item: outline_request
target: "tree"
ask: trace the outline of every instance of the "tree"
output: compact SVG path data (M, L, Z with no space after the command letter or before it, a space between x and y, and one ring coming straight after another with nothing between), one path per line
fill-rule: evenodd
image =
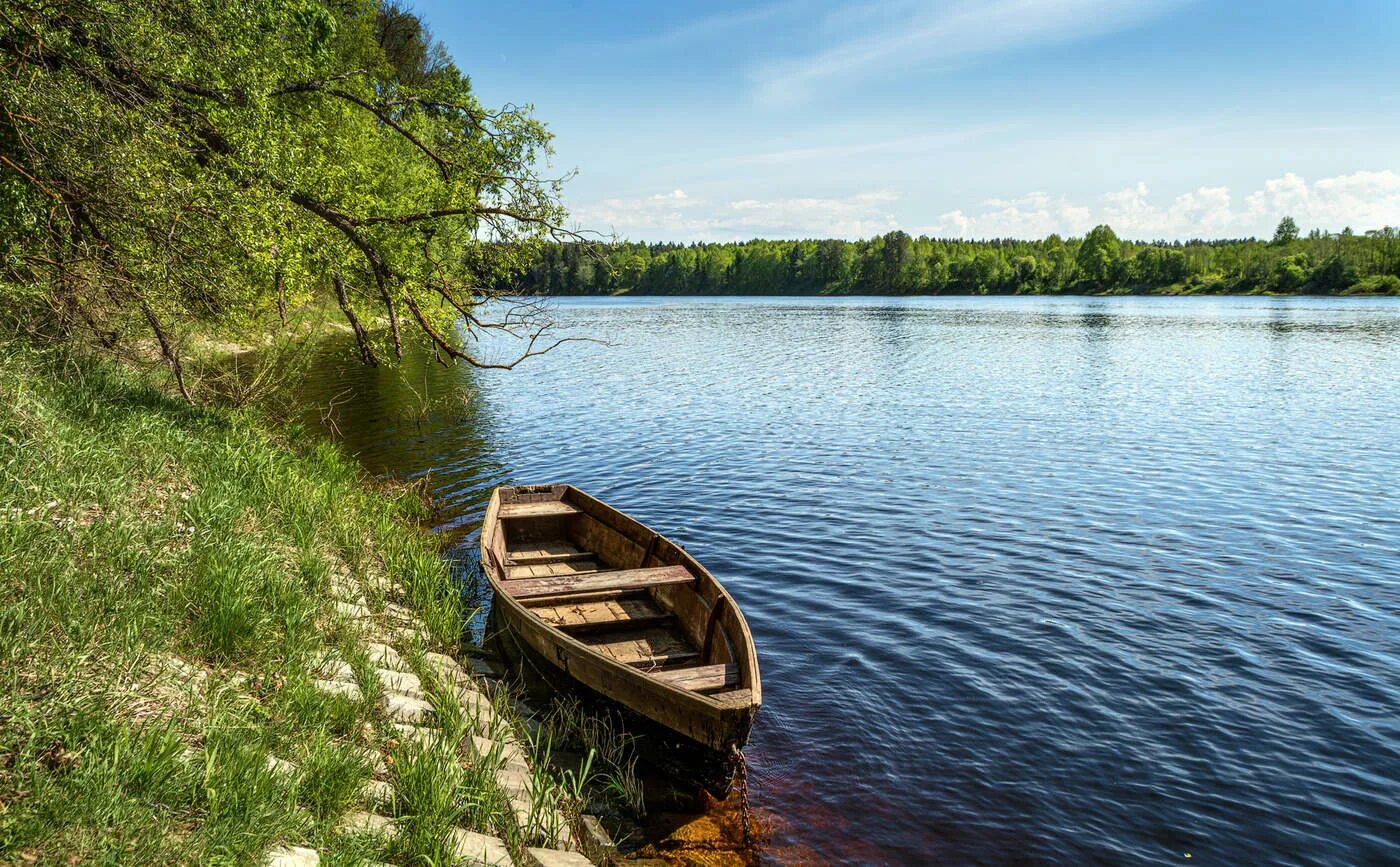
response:
M853 257L852 245L842 241L829 239L818 242L809 266L810 277L818 291L827 292L844 289L850 280Z
M1299 237L1299 229L1294 219L1290 216L1284 216L1278 224L1271 243L1276 246L1287 244L1297 240Z
M1112 229L1106 225L1099 225L1089 232L1080 246L1076 259L1079 269L1084 276L1095 288L1102 289L1108 286L1117 275L1121 254L1121 243Z
M1355 275L1350 272L1343 258L1339 255L1332 255L1318 265L1312 274L1307 288L1311 293L1326 294L1332 294L1339 293L1355 282Z
M1278 289L1285 292L1297 292L1307 282L1311 268L1311 260L1307 252L1297 252L1283 257L1276 265L1275 282Z
M544 248L523 276L527 289L541 294L627 292L654 294L792 294L865 292L879 294L928 293L1054 293L1131 286L1138 291L1241 292L1272 291L1349 292L1363 281L1375 291L1389 291L1390 282L1370 279L1400 274L1400 230L1385 228L1357 234L1304 239L1289 249L1274 248L1258 240L1122 243L1106 225L1067 243L1056 234L1039 241L996 239L975 242L933 239L892 232L861 241L823 240L674 244L614 244L606 247L606 267L589 268L588 244L572 243ZM561 277L550 270L551 263L566 263Z
M559 180L538 175L536 165L550 145L547 130L523 108L483 108L464 76L413 14L375 0L322 3L315 0L163 0L134 4L111 0L17 1L0 12L0 164L9 198L0 194L0 239L7 239L4 294L21 300L28 290L35 326L68 334L81 329L114 346L139 325L153 332L181 390L185 390L173 325L190 320L249 321L290 300L333 297L352 328L366 363L403 352L403 320L443 358L502 368L555 346L533 304L497 322L482 318L482 305L500 296L510 276L531 264L544 240L563 237ZM469 331L498 330L521 336L526 348L516 360L497 364L473 356L457 321ZM365 311L387 320L387 334L372 334L360 321Z
M1013 281L1017 292L1027 292L1032 290L1038 273L1037 261L1034 257L1022 255L1017 257L1012 261Z
M880 283L885 290L900 293L907 293L916 289L917 277L913 239L905 232L896 230L884 235L881 251L880 271Z

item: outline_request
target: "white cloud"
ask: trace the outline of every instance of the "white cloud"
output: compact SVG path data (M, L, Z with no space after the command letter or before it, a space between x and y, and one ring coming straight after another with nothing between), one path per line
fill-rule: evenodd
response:
M767 102L793 102L802 100L833 81L847 82L882 75L956 64L982 56L1013 51L1021 47L1066 42L1123 30L1156 16L1186 0L963 0L950 4L911 3L906 0L883 0L856 8L839 8L828 15L828 22L841 22L839 27L827 27L845 35L866 26L863 34L850 36L828 48L801 56L768 62L752 73L760 99Z
M745 199L714 203L679 191L631 199L614 198L577 206L572 211L573 219L587 229L615 234L620 238L639 240L712 241L745 240L757 237L782 238L809 237L865 237L893 230L898 225L888 208L898 197L890 192L876 191L835 198L802 197L769 199Z
M959 210L943 213L935 224L916 231L933 235L965 238L1010 237L1037 238L1055 231L1063 235L1080 235L1101 222L1111 225L1120 236L1142 239L1173 239L1269 236L1280 217L1291 214L1303 229L1320 228L1336 231L1348 225L1358 231L1400 225L1400 175L1391 170L1363 171L1322 179L1312 183L1293 173L1266 181L1260 189L1246 195L1238 208L1229 188L1204 186L1161 203L1153 198L1146 183L1104 194L1095 206L1076 204L1065 198L1033 193L1011 200L988 200L972 214Z
M974 215L957 210L942 214L935 226L918 230L915 234L928 234L940 237L1002 237L1039 238L1054 232L1065 234L1080 234L1093 226L1092 216L1088 208L1073 204L1063 197L1053 197L1043 192L1034 192L1012 200L995 199L984 202L984 210Z
M1104 194L1090 204L1038 191L1014 198L985 200L979 207L944 211L932 225L898 219L895 210L908 211L911 203L892 192L880 190L839 197L792 197L714 201L678 190L635 198L612 198L573 207L573 218L581 227L636 240L709 241L819 237L866 238L900 228L916 235L962 238L1076 236L1103 222L1112 226L1120 236L1136 239L1268 237L1281 217L1290 214L1305 231L1316 227L1336 232L1347 225L1357 231L1400 225L1400 172L1367 170L1309 182L1293 173L1265 181L1259 189L1239 198L1224 186L1206 186L1166 199L1154 196L1145 182Z

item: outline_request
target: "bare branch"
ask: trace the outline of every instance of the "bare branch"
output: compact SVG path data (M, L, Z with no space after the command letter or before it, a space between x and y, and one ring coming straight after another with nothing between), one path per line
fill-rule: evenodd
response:
M379 366L378 358L374 352L367 333L350 305L341 273L337 270L333 272L332 278L335 288L339 305L355 335L358 346L363 362L371 366Z
M526 359L544 354L567 342L599 342L590 338L574 337L558 338L544 348L536 349L536 344L548 329L548 324L540 325L531 336L523 353L510 362L493 363L484 361L454 346L437 331L426 318L418 305L410 295L405 295L404 300L414 314L421 328L429 337L435 346L451 358L463 361L475 368L510 370Z
M181 394L187 402L193 403L192 397L185 383L181 361L178 355L171 344L165 331L154 311L143 297L138 300L142 312L156 336L163 355L170 369Z

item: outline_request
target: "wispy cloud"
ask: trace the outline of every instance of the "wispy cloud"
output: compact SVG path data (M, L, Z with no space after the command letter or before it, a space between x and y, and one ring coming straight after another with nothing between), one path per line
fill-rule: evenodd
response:
M838 160L857 156L903 154L917 155L929 153L939 148L965 143L987 134L1005 130L1007 126L986 126L924 134L900 136L879 140L838 143L756 152L726 157L713 162L722 165L780 165L803 161Z
M834 10L827 19L848 22L839 31L851 35L817 51L762 64L752 73L760 100L772 103L801 101L832 81L849 82L899 72L951 65L987 55L1010 52L1027 46L1068 42L1123 30L1148 20L1190 0L963 0L950 4L911 3L906 0L887 0Z
M673 47L705 38L719 36L744 28L758 26L781 17L800 13L812 6L815 0L779 0L743 10L717 13L696 18L658 32L609 42L608 48L652 49Z

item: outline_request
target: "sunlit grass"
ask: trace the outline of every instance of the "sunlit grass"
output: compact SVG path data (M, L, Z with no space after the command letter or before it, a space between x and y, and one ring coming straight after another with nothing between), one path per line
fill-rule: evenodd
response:
M383 858L383 848L339 833L340 816L357 806L382 729L373 667L330 605L332 578L364 586L376 611L391 584L403 588L394 598L424 619L432 649L454 649L461 631L460 598L431 540L414 526L422 501L406 492L373 487L334 446L266 425L253 409L193 408L168 398L127 370L11 343L0 347L0 578L0 852L40 863L254 863L277 841L318 846L331 864ZM409 758L411 835L432 836L448 821L491 829L492 815L477 808L470 769L444 753L431 765ZM352 666L364 698L327 695L314 688L310 668L330 649ZM298 764L295 775L268 765L272 756Z

